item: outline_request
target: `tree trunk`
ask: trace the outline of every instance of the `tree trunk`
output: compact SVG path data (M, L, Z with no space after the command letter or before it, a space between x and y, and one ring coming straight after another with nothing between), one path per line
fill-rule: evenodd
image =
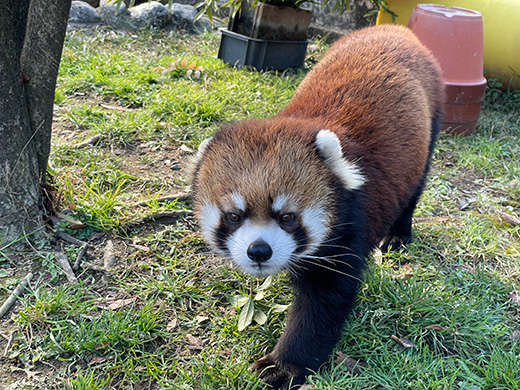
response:
M30 122L35 142L38 159L40 182L44 180L49 156L55 91L56 83L71 3L71 0L31 0L27 20L27 28L20 60L22 71L30 77L30 81L25 84L26 97L28 105Z
M41 186L44 181L49 153L55 88L61 54L67 23L71 0L1 0L0 9L0 76L0 251L23 238L36 232L41 228L43 209L41 198Z

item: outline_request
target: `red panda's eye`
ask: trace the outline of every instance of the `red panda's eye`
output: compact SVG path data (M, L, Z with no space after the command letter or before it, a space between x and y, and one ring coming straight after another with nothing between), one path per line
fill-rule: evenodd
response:
M292 222L294 218L294 214L292 213L287 213L282 215L281 214L280 221L282 223L288 223Z
M229 222L233 223L237 223L241 221L241 219L240 215L233 213L227 213L226 216Z

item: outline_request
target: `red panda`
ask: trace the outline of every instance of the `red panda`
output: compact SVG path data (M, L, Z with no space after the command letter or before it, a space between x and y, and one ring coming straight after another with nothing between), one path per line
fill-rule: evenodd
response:
M424 186L430 160L439 130L439 121L444 95L439 67L432 55L407 28L388 25L361 29L338 40L304 79L288 105L276 117L261 120L255 119L225 125L200 146L193 179L194 209L204 238L219 253L231 259L237 266L254 275L266 276L288 269L296 297L287 318L285 331L272 351L251 365L262 380L275 389L296 388L328 358L339 339L347 317L353 306L368 256L375 247L394 248L410 242L412 215Z

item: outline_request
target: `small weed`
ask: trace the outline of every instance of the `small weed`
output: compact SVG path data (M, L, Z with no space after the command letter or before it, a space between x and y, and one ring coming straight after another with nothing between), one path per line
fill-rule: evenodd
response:
M230 302L235 309L241 309L238 321L238 330L242 331L250 325L253 321L259 325L264 325L268 318L266 312L273 313L280 313L286 311L289 306L270 302L266 300L267 289L272 285L273 281L272 276L268 276L260 286L246 294L236 295L229 296Z

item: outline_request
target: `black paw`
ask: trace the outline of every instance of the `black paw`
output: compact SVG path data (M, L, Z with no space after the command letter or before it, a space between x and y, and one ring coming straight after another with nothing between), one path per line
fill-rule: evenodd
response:
M392 235L388 235L381 241L380 246L382 253L385 253L391 250L394 251L398 250L412 242L412 238L411 235L400 236Z
M268 354L257 361L250 366L250 369L257 372L262 382L268 385L268 389L293 390L299 389L305 380L305 370L279 362L273 354Z

